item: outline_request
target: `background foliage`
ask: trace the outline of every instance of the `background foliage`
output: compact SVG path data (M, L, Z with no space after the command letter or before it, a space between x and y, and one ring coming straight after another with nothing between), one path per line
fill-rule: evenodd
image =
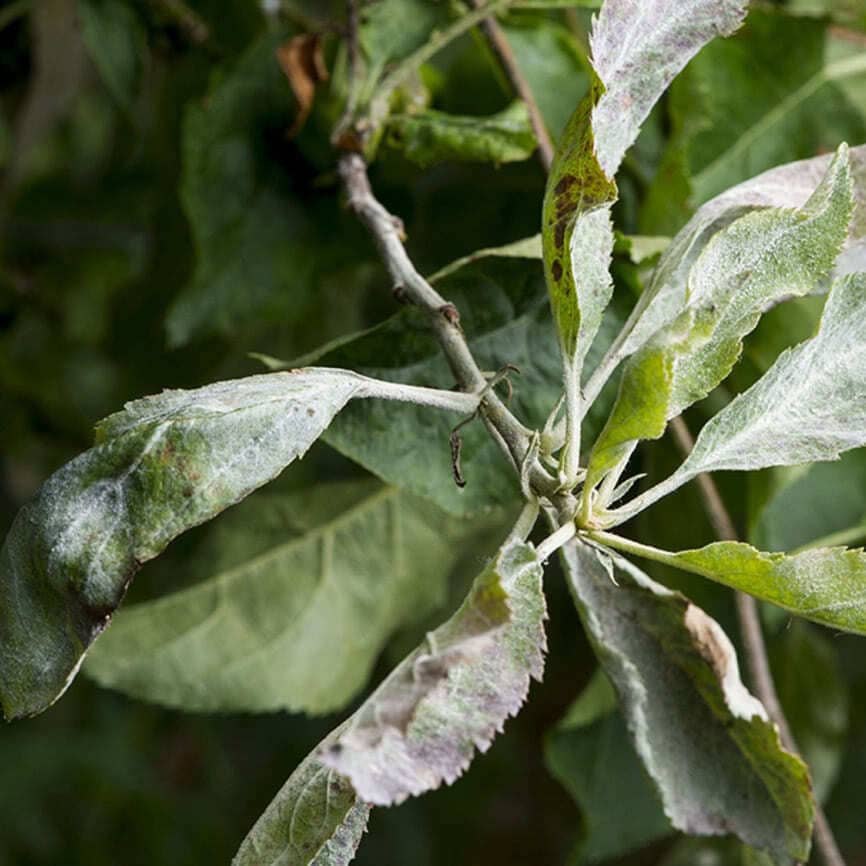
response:
M0 229L0 518L4 529L50 471L92 443L92 424L135 396L259 371L249 353L354 367L370 374L448 387L445 365L413 310L397 311L370 240L340 204L329 136L344 94L346 56L339 46L342 3L143 0L21 0L0 8ZM191 715L103 690L86 677L47 715L0 731L0 866L225 863L291 769L425 630L448 615L497 538L518 497L483 431L467 430L463 459L468 485L462 496L450 481L446 422L430 424L414 407L352 406L302 462L244 505L179 540L140 573L129 601L142 602L246 566L282 536L305 539L375 496L418 514L450 541L446 555L417 531L418 554L435 555L442 567L400 576L414 600L379 624L362 663L307 709L340 713L312 718L274 709L300 706L287 695L269 695L263 715ZM518 718L460 783L392 810L376 809L357 864L530 863L738 864L751 861L732 844L679 840L671 833L630 746L607 684L599 676L563 583L552 568L545 583L551 612L547 674ZM866 10L860 0L794 0L755 4L743 31L700 52L655 111L620 174L619 229L646 235L672 235L700 202L772 165L866 141ZM439 54L403 92L372 169L377 193L405 221L410 254L425 274L479 248L500 245L538 232L545 175L532 157L527 121L479 31L471 31ZM866 663L857 642L765 608L780 693L849 864L866 863ZM540 424L551 407L560 372L539 262L487 258L444 279L439 289L456 303L483 366L519 365L515 397L522 415ZM837 464L718 478L746 536L766 549L792 549L835 532L856 543L866 532L866 456L854 451ZM585 55L591 4L510 11L502 23L554 136L588 86ZM456 5L442 0L374 0L363 7L362 47L376 69L402 58L450 19ZM807 297L774 309L750 338L730 388L750 385L779 351L813 333L821 304ZM688 487L638 518L637 536L669 549L696 547L712 540L694 490ZM307 118L304 94L293 91L276 51L300 32L321 36L306 46L320 81ZM730 594L657 566L652 576L684 590L736 634ZM643 272L624 249L617 259L614 315L631 304ZM678 465L677 451L667 438L645 449L641 470L658 476ZM689 412L695 428L720 404L718 392ZM92 678L118 684L106 655L94 659ZM358 639L348 628L328 641L339 650ZM383 473L388 453L388 490L360 468ZM299 524L292 502L317 503ZM483 136L461 117L486 117ZM328 672L335 660L317 649L314 659ZM472 533L454 519L472 514Z

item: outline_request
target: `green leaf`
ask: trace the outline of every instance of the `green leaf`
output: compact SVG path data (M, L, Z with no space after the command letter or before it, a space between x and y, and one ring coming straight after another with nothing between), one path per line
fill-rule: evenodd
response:
M465 267L483 258L496 257L501 258L536 259L540 260L542 256L542 246L541 235L537 234L502 246L479 249L472 253L456 260L427 278L432 285L436 283Z
M846 453L838 461L816 464L796 470L784 470L788 478L779 484L757 516L750 540L760 549L772 551L788 551L805 546L829 546L854 543L866 537L866 451L855 450Z
M36 500L19 512L0 554L0 704L7 718L30 715L45 709L67 689L91 643L103 632L140 564L157 556L173 538L221 512L273 478L310 447L350 398L364 396L369 383L362 377L345 371L308 369L217 383L193 391L171 391L132 402L96 427L97 445L60 469L43 486Z
M769 851L780 864L806 859L811 834L812 806L807 770L800 760L782 749L776 728L767 718L763 707L741 684L734 647L717 623L684 597L661 586L625 560L615 559L616 569L606 554L574 541L562 549L565 572L583 622L604 669L616 688L635 746L662 797L666 814L676 828L698 836L731 833L750 845Z
M392 116L388 124L391 144L402 149L408 159L424 167L445 161L493 162L497 164L525 160L534 152L536 143L527 108L523 102L515 101L499 113L486 117L457 116L438 111L430 110L419 113Z
M800 211L767 208L742 216L717 234L706 246L688 273L688 296L685 308L671 323L661 329L626 364L614 410L591 454L586 485L587 494L606 473L627 459L638 438L658 438L664 431L667 421L707 394L728 376L742 349L742 338L755 327L764 309L786 297L808 294L830 272L846 238L853 204L847 150L843 145L821 183Z
M581 808L584 827L576 852L577 862L593 863L624 855L672 832L659 798L635 752L622 716L616 709L616 696L610 682L599 670L556 727L546 738L545 757L549 770L566 788Z
M475 582L465 602L448 621L428 635L426 642L400 663L356 713L327 738L298 769L266 811L238 853L236 866L282 862L286 843L317 850L362 802L388 805L454 781L465 770L477 749L486 750L494 734L525 700L531 677L540 678L543 667L545 603L541 585L542 569L533 547L511 538ZM317 816L325 830L319 835L294 839L294 813L313 800L305 827L315 826ZM327 797L325 767L331 770L343 793L336 805ZM312 788L304 782L312 776L316 781Z
M310 169L286 134L295 119L296 108L292 92L274 54L286 35L272 32L258 41L217 78L206 100L190 104L184 117L182 145L183 169L179 192L196 248L196 265L191 281L174 299L165 322L171 346L214 335L238 339L255 327L275 323L307 333L316 317L333 320L334 310L321 311L321 298L331 278L362 280L354 266L369 261L369 243L349 215L342 215L335 196L311 193L305 186Z
M861 550L849 550L841 547L811 549L797 554L765 553L741 542L717 542L700 549L662 555L661 561L741 590L798 615L832 628L866 635L866 554Z
M132 115L138 95L147 51L147 37L142 21L132 7L123 0L81 0L78 5L78 13L81 21L82 37L92 60L110 93L127 114Z
M90 652L84 670L101 684L137 697L188 710L265 712L281 709L321 714L342 708L364 685L385 643L397 629L430 613L444 600L445 580L463 549L461 542L479 526L448 518L433 506L377 481L323 484L293 495L256 495L222 519L210 544L196 554L211 564L213 576L189 589L118 612L112 628Z

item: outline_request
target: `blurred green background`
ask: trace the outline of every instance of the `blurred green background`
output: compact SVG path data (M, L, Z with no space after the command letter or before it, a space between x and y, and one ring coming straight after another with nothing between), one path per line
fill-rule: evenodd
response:
M3 529L50 472L92 443L92 425L133 397L262 371L249 352L296 359L337 337L379 323L396 308L370 240L341 205L329 135L345 92L344 9L325 0L6 0L0 9L0 518ZM57 705L37 719L0 727L0 866L141 866L228 863L248 829L298 762L342 716L184 714L103 690L82 675ZM375 810L356 863L386 865L610 863L721 866L747 862L733 844L684 841L665 828L615 712L591 696L590 723L554 730L591 679L596 666L556 568L547 573L550 654L544 683L534 686L526 709L458 784L391 810ZM776 164L866 142L866 12L863 0L793 0L756 4L742 32L701 52L657 108L624 165L617 219L622 232L667 236L677 231L697 205L731 185ZM545 174L528 152L500 165L413 152L396 126L380 145L371 176L379 197L405 221L410 255L427 274L471 251L537 233ZM850 866L866 864L866 654L863 642L765 612L780 690ZM823 471L797 476L724 476L719 481L743 531L777 549L810 541L809 528L826 510L850 527L866 517L866 458L854 453L838 477ZM585 91L589 2L559 8L513 10L502 21L554 137ZM513 100L507 81L478 30L457 39L421 71L416 98L440 111L481 116L501 111ZM371 0L362 6L365 52L387 65L462 10L447 0ZM807 299L774 310L751 337L730 389L749 385L780 350L812 332L821 300ZM220 534L223 517L179 540L138 576L129 601L148 599L200 580L209 543ZM687 489L648 512L635 532L673 550L711 541L695 491ZM295 135L299 107L274 50L298 33L317 33L327 80L319 83L311 113ZM365 472L323 443L268 490L301 491L324 481L363 477ZM444 618L502 530L488 521L449 576L432 623ZM721 589L659 569L653 575L684 590L736 635L731 598ZM624 255L616 261L617 306L630 304L645 274ZM395 634L373 671L375 684L423 629L426 620ZM678 460L671 442L649 447L641 470L658 475ZM731 390L692 410L695 428ZM797 508L809 512L805 530L795 521Z

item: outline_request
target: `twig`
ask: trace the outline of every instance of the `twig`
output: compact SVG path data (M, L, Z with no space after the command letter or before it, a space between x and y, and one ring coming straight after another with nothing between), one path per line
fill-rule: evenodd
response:
M800 754L777 693L770 666L756 600L751 595L736 591L736 603L737 613L752 685L771 719L777 725L782 743L789 752ZM719 540L737 541L738 537L734 523L711 476L703 473L696 478L706 514ZM826 866L846 866L843 859L826 816L817 800L813 797L815 812L813 835L815 844ZM671 431L683 455L689 455L694 445L694 440L683 417L678 417L671 422Z
M456 308L442 297L416 270L403 245L401 221L389 213L375 197L370 185L365 161L358 153L345 153L340 158L339 171L348 199L349 206L367 228L374 240L394 286L406 300L425 310L454 377L461 390L470 393L483 394L479 411L487 426L518 471L530 446L530 433L512 414L488 385L471 352L461 328ZM534 491L549 498L556 498L558 484L537 462L529 474Z
M527 106L531 124L538 144L537 152L539 160L546 172L550 170L554 154L554 147L538 105L527 82L519 68L506 35L493 15L483 20L480 25L485 36L502 67L515 92ZM471 0L475 9L483 8L483 0Z

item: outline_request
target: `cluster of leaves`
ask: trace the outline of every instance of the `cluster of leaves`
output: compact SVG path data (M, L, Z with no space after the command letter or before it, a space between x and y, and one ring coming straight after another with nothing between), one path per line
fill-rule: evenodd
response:
M838 547L866 535L866 476L860 451L866 437L862 408L866 152L852 147L745 179L774 165L866 139L866 66L857 50L856 14L842 3L755 10L738 35L744 3L607 2L593 27L585 3L499 3L505 31L553 134L562 136L545 197L542 238L498 245L536 232L544 177L527 162L536 145L525 106L515 101L472 25L484 16L451 3L388 0L362 5L358 57L331 26L344 11L316 3L272 11L166 4L56 0L10 26L4 37L27 41L33 70L9 128L2 202L6 236L0 375L10 396L3 481L16 501L43 469L79 447L91 419L133 394L246 373L246 350L293 368L135 401L97 426L97 445L57 471L15 519L0 558L0 700L8 718L40 712L66 689L93 641L84 670L100 684L167 706L201 712L339 712L363 693L378 658L420 644L297 768L245 840L235 862L345 864L354 855L370 811L453 781L521 704L542 670L547 612L539 551L525 540L532 523L513 525L522 494L519 480L480 423L464 429L465 490L454 486L447 436L478 399L448 392L454 382L421 311L408 306L388 319L373 247L331 191L334 129L378 164L377 186L407 214L411 253L429 271L461 252L471 253L430 279L458 309L470 347L483 370L520 367L510 408L531 429L555 418L564 376L568 422L546 424L538 449L575 492L580 540L562 548L562 569L600 668L547 741L547 764L581 806L585 825L574 857L589 863L617 856L674 832L734 835L732 843L680 842L662 853L668 866L714 852L722 862L791 863L808 857L813 799L830 794L847 748L856 781L864 726L855 713L846 743L847 701L838 648L802 621L776 639L783 697L810 768L782 749L764 710L740 682L733 646L706 606L727 626L724 596L674 577L689 598L659 582L667 565L740 589L829 627L866 634L864 555ZM686 540L657 524L683 522L673 492L702 471L770 469L734 489L735 502L747 504L750 545ZM162 565L162 577L189 585L114 613L138 568L177 537L268 483L320 437L324 440L278 489L256 492ZM671 451L634 449L695 403L696 418L710 416L689 459L670 472ZM466 553L476 567L492 536L507 536L448 621L449 574L466 589ZM635 497L622 471L638 463L662 480ZM455 162L516 163L497 172ZM695 53L659 110L652 106ZM653 578L621 554L648 558ZM628 540L609 531L636 517ZM483 190L467 213L467 183ZM367 472L335 462L333 449ZM785 622L767 606L771 629Z

